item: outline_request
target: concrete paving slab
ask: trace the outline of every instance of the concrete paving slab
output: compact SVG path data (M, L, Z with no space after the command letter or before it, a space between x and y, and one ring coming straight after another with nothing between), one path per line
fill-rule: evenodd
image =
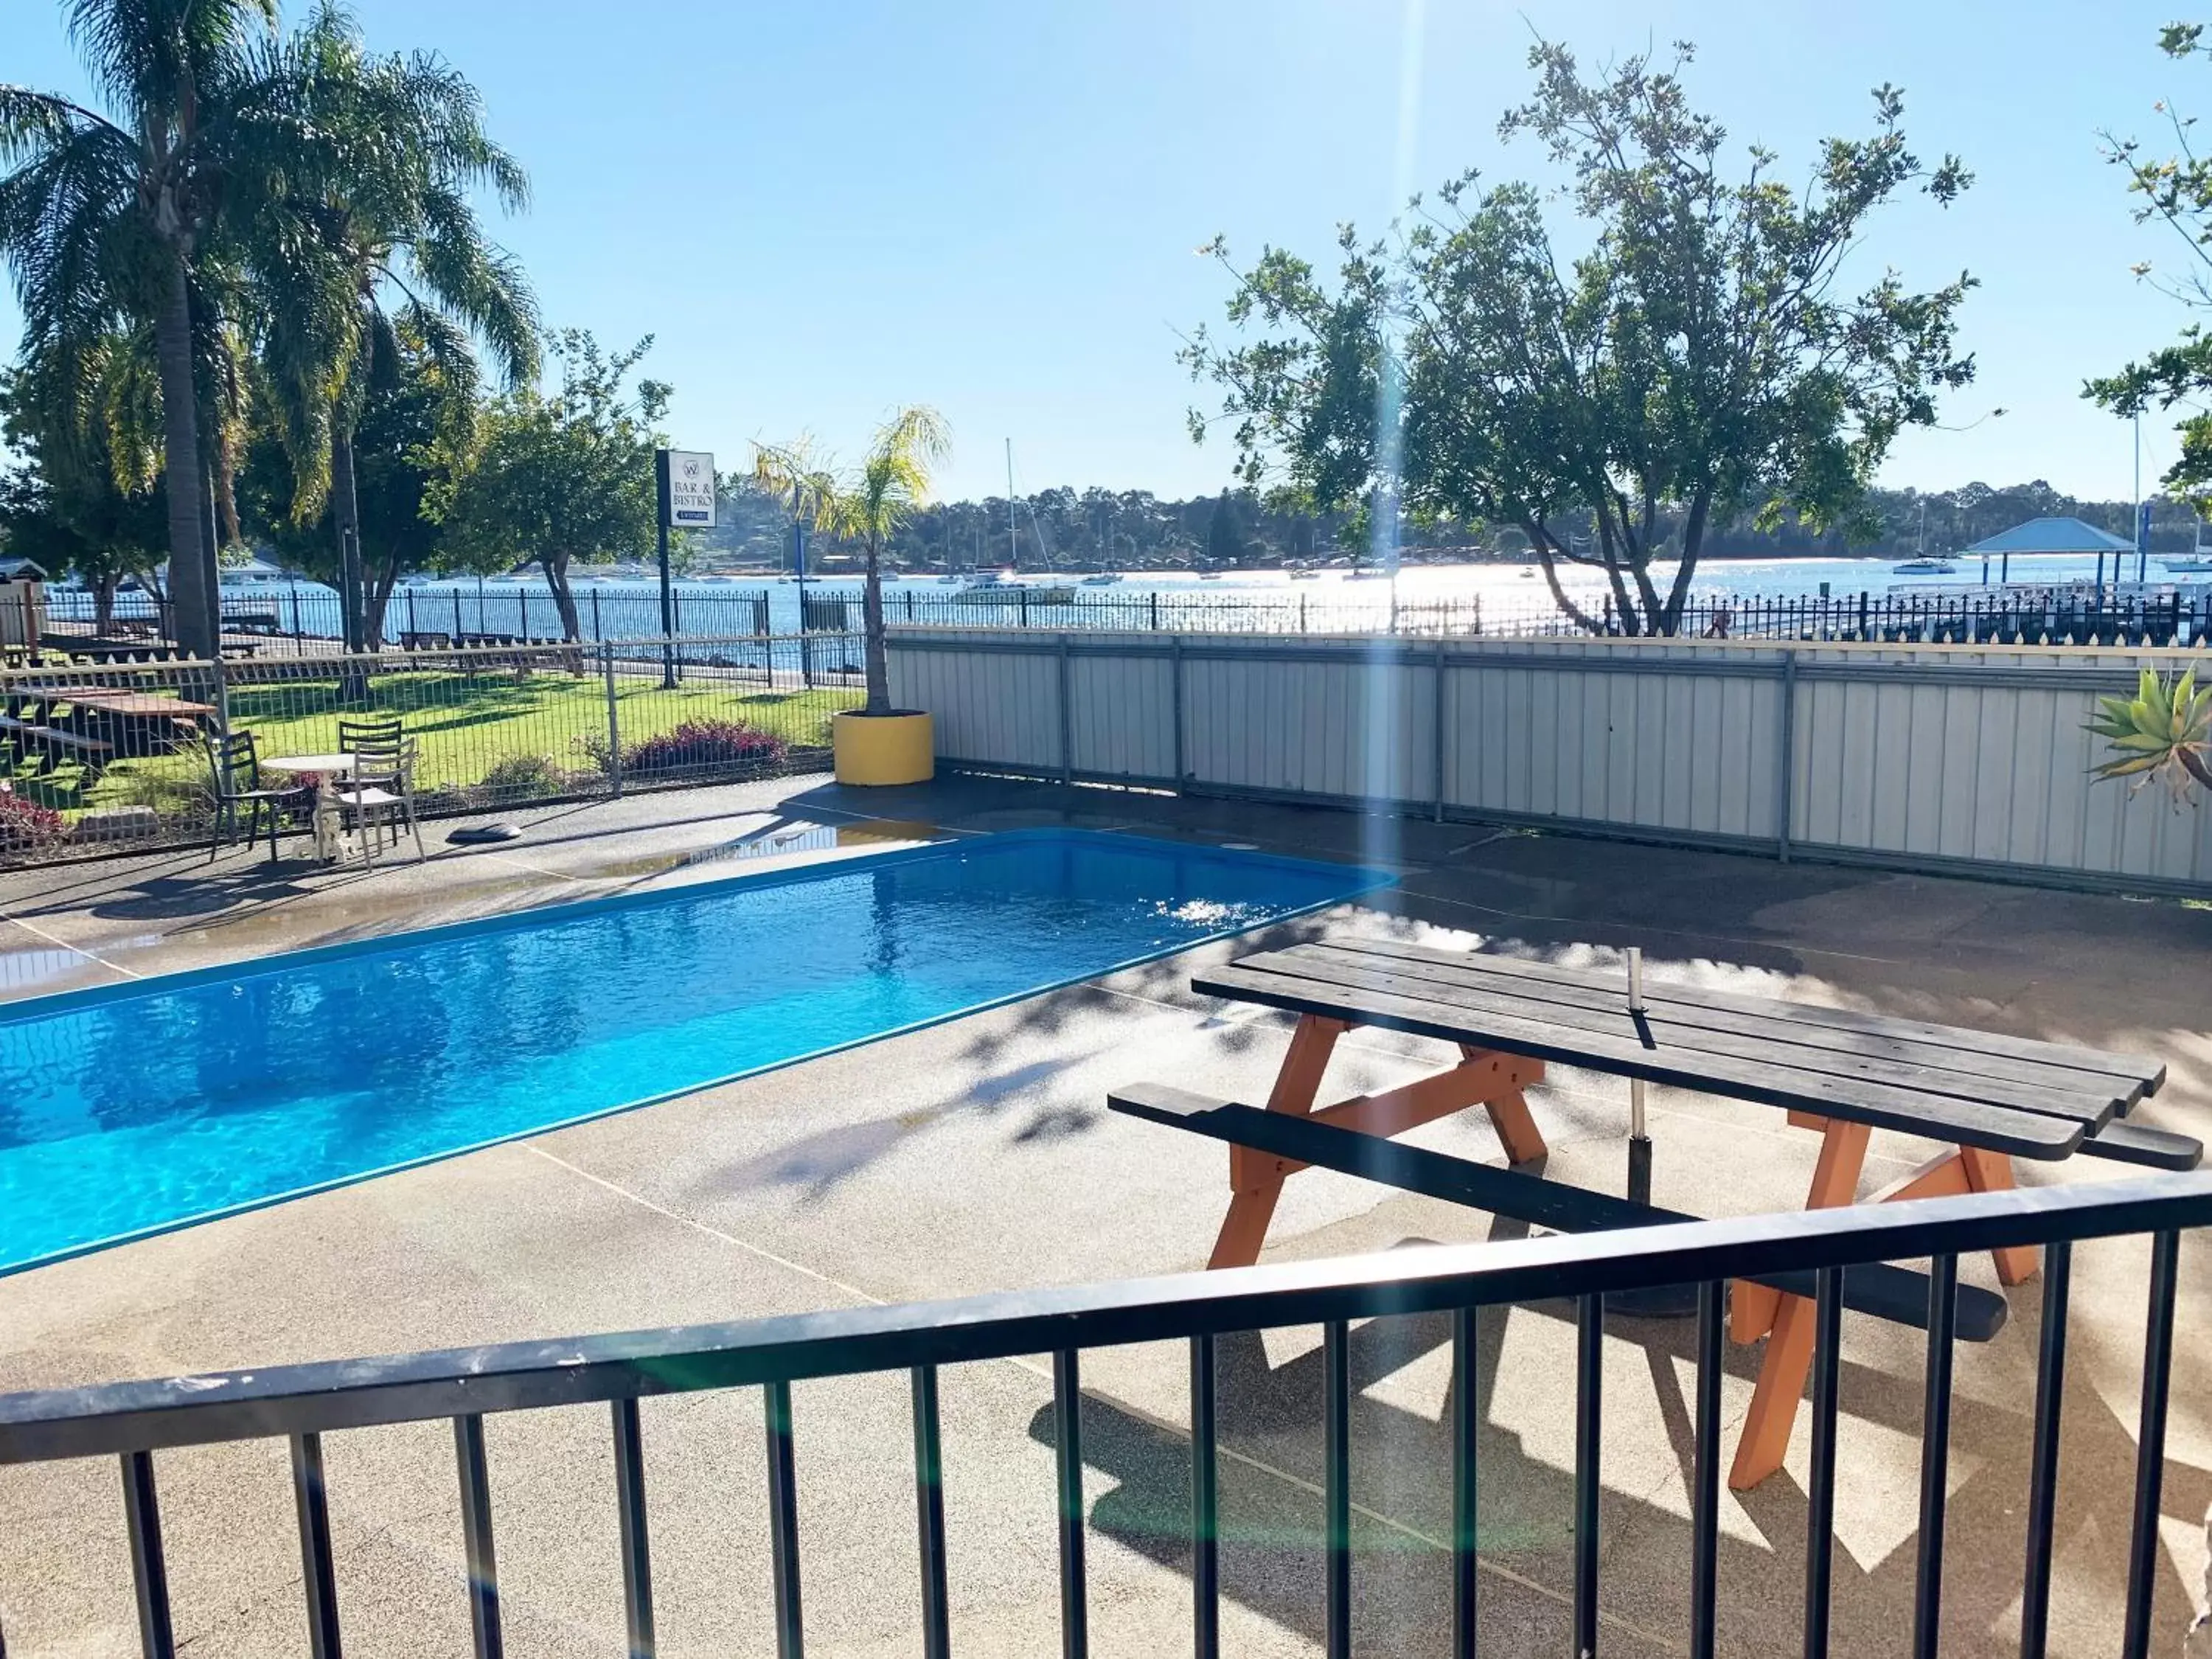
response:
M1202 1262L1223 1206L1226 1155L1103 1110L1107 1089L1144 1075L1261 1099L1288 1031L1280 1018L1194 997L1189 957L653 1107L0 1280L0 1389L708 1319L1174 1270ZM908 837L1061 823L1401 863L1404 887L1282 931L1358 928L1598 963L1638 943L1654 974L2167 1054L2174 1078L2144 1121L2212 1133L2212 1043L2201 988L2212 916L2198 909L1311 811L957 778L918 791L851 792L802 780L532 814L524 843L361 874L153 858L0 878L0 997L674 881ZM1571 1583L1572 1322L1565 1307L1492 1310L1480 1322L1484 1638L1492 1652L1563 1651ZM1354 1331L1355 1615L1362 1652L1443 1653L1446 1633L1448 1336L1437 1322L1375 1321ZM1319 1651L1318 1333L1291 1330L1223 1344L1224 1645L1241 1654ZM1049 1369L1038 1358L949 1370L942 1382L957 1651L1034 1654L1057 1643ZM911 1653L918 1599L904 1378L802 1383L795 1401L809 1644L817 1653ZM1151 1655L1187 1642L1188 1389L1179 1344L1086 1355L1085 1420L1095 1651ZM764 1453L758 1397L747 1392L647 1403L647 1480L664 1653L759 1650L769 1644ZM586 1409L494 1420L488 1430L511 1651L608 1652L623 1637L607 1415ZM1680 1652L1686 1627L1689 1329L1680 1322L1615 1320L1607 1327L1601 1528L1607 1653ZM455 1652L467 1644L450 1431L436 1425L333 1435L327 1447L342 1602L354 1653ZM2143 1246L2124 1243L2078 1252L2054 1654L2108 1650L2124 1573L2143 1293ZM254 1444L162 1455L181 1632L224 1654L299 1650L298 1570L283 1449ZM1919 1334L1847 1322L1837 1566L1837 1652L1893 1651L1909 1622L1918 1478ZM1945 1651L2008 1653L2016 1615L2037 1298L2027 1286L1998 1341L1959 1351ZM115 1470L104 1463L0 1471L0 1624L14 1652L123 1653L135 1646ZM1817 1146L1766 1109L1654 1091L1658 1201L1714 1214L1796 1206ZM1794 1646L1803 1556L1804 1424L1786 1470L1723 1510L1723 1650ZM1290 1184L1269 1260L1507 1236L1490 1218L1317 1170ZM2183 1343L2170 1434L2159 1613L2179 1643L2212 1495L2212 1379L2201 1344ZM1618 1190L1627 1103L1619 1082L1559 1068L1533 1097L1554 1179ZM1387 1086L1437 1062L1437 1044L1360 1032L1331 1065L1329 1093ZM1496 1139L1479 1115L1428 1126L1420 1143L1494 1161ZM2212 1271L2201 1248L2184 1254L2184 1330L2212 1313ZM1757 1350L1729 1349L1723 1401L1732 1425L1747 1404ZM1927 1148L1882 1135L1875 1165L1901 1170ZM2027 1179L2110 1179L2083 1159Z

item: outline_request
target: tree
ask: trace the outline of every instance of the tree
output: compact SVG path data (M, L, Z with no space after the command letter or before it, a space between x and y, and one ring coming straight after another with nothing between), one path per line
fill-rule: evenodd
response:
M1662 70L1644 53L1591 80L1561 46L1532 48L1536 94L1503 120L1501 136L1532 135L1571 180L1562 193L1587 230L1587 251L1564 261L1554 247L1539 190L1464 173L1376 241L1344 228L1333 285L1303 258L1272 246L1248 270L1212 246L1235 280L1226 320L1253 337L1224 346L1200 329L1182 355L1195 377L1218 385L1249 485L1279 471L1299 497L1321 507L1517 526L1537 551L1556 602L1586 627L1603 626L1560 586L1561 564L1595 566L1605 577L1615 626L1632 634L1674 632L1709 530L1745 514L1767 525L1789 514L1817 526L1850 520L1899 430L1934 422L1937 392L1970 381L1974 365L1954 349L1954 317L1972 279L1914 294L1891 272L1850 293L1844 269L1875 210L1911 187L1948 204L1969 181L1954 157L1925 170L1905 143L1900 94L1877 88L1870 137L1827 141L1813 182L1796 191L1775 177L1776 157L1754 148L1740 177L1724 177L1724 130L1690 107L1678 76L1690 47ZM1651 568L1662 550L1679 560L1663 593ZM1211 421L1194 410L1193 434L1203 440ZM1674 550L1662 520L1680 511Z
M212 654L217 645L213 538L204 531L212 461L200 416L204 387L195 385L195 331L205 329L204 300L243 225L282 197L281 181L301 162L313 134L301 121L290 60L275 46L276 0L70 0L70 28L111 114L24 86L0 87L0 246L11 263L25 321L24 357L51 359L81 391L92 384L88 362L98 342L133 324L151 328L159 370L170 588L180 642L196 653Z
M643 557L654 547L657 520L653 454L659 441L653 428L666 409L672 388L646 378L626 397L622 382L651 348L650 335L626 351L607 355L587 331L568 329L555 334L549 348L562 367L560 388L551 395L527 386L494 399L469 434L447 435L434 446L434 467L422 510L442 529L437 556L443 566L490 574L535 561L543 569L568 641L580 639L578 613L568 573L571 562L608 562Z
M441 532L422 512L441 448L465 449L477 410L464 392L446 381L441 364L402 327L392 341L397 361L379 359L349 441L356 479L362 638L381 641L386 611L401 574L435 562ZM327 491L322 513L305 525L295 516L296 480L283 440L265 421L252 432L239 490L241 514L252 536L272 548L288 563L334 586L342 578L340 542L335 528L336 495Z
M100 354L100 380L113 417L81 424L40 363L27 364L0 376L0 434L22 460L0 478L0 529L13 556L32 559L51 575L76 573L94 594L95 629L105 634L112 624L118 585L126 574L150 579L164 552L165 503L157 475L158 434L146 431L143 409L133 407L127 372L132 358L126 344L114 342Z
M2150 261L2135 266L2137 276L2156 283L2185 306L2199 310L2212 308L2212 158L2197 156L2189 137L2192 122L2162 101L2156 106L2170 123L2175 152L2167 157L2145 158L2139 141L2106 135L2106 158L2129 175L2128 190L2142 199L2133 213L2137 222L2160 222L2172 228L2188 252L2190 264L2179 281L2162 282ZM2082 394L2124 417L2137 416L2154 405L2164 410L2212 394L2212 340L2197 323L2185 326L2178 341L2111 376L2087 381ZM2181 453L2162 481L2190 495L2200 512L2212 511L2212 413L2200 410L2179 423ZM2170 24L2160 32L2160 49L2177 61L2212 55L2203 43L2203 24Z
M842 474L805 439L786 446L758 446L755 473L759 484L781 499L801 521L834 538L860 540L866 553L864 603L866 715L893 714L889 689L880 565L883 545L927 499L933 471L950 453L950 431L939 413L926 405L913 405L898 410L879 428L871 446L857 466Z
M471 336L489 346L511 388L536 377L539 349L535 303L519 267L484 237L470 197L483 188L512 210L527 203L527 180L519 164L485 135L480 95L460 75L433 56L372 58L344 15L325 9L295 44L303 108L326 141L313 151L320 166L289 181L293 211L264 218L283 234L278 245L250 251L263 315L262 362L295 477L295 519L312 521L330 504L348 646L373 649L390 578L379 596L363 593L367 558L355 439L375 388L397 386L404 335L464 411L473 404L477 374Z
M1206 543L1207 559L1216 566L1232 565L1240 562L1244 552L1245 537L1237 508L1226 487L1221 490L1208 523Z

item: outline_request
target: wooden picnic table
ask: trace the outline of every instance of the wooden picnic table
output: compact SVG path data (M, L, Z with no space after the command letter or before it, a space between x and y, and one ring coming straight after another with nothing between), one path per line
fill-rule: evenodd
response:
M204 722L218 714L216 705L175 696L94 685L67 685L27 691L23 696L44 702L47 726L106 743L122 757L138 757L168 751L197 738Z
M217 711L216 705L153 693L122 690L95 686L67 686L46 690L42 694L50 702L66 702L77 707L122 716L166 718L202 718L214 715Z
M1318 1164L1565 1230L1613 1227L1690 1218L1628 1200L1388 1142L1389 1136L1479 1105L1488 1115L1514 1165L1547 1152L1523 1094L1553 1061L1776 1107L1822 1138L1807 1208L2009 1188L2015 1157L2055 1162L2079 1153L2162 1168L2194 1169L2203 1156L2196 1140L2120 1121L2136 1102L2160 1087L2166 1071L2154 1059L1676 984L1647 981L1633 1011L1623 975L1363 938L1343 937L1251 956L1193 977L1194 990L1294 1012L1298 1019L1265 1110L1146 1084L1115 1092L1115 1109L1230 1142L1231 1199L1208 1265L1220 1268L1255 1261L1285 1178ZM1765 1280L1733 1286L1729 1330L1737 1342L1768 1341L1729 1480L1746 1489L1780 1467L1813 1357L1813 1304L1794 1281ZM1322 1078L1338 1037L1360 1025L1442 1039L1459 1048L1457 1064L1392 1090L1317 1106ZM1884 1266L1847 1274L1844 1305L1911 1323L1926 1319L1926 1277ZM1904 1178L1862 1200L1856 1192L1875 1128L1923 1136L1945 1149ZM2004 1322L1998 1293L1960 1285L1956 1307L1960 1336L1988 1340ZM2018 1284L2038 1270L2033 1249L1994 1252L2000 1284Z

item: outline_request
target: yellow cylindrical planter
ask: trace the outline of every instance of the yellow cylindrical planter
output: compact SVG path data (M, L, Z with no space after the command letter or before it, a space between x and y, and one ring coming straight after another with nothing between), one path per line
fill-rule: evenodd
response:
M871 786L902 785L929 781L933 775L933 720L927 712L901 711L877 717L852 712L837 714L833 721L834 775L840 784Z

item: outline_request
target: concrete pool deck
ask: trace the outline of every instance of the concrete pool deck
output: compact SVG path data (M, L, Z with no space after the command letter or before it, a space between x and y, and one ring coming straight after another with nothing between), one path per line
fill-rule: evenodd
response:
M1191 996L1190 954L842 1055L0 1280L0 1390L1072 1283L1200 1266L1226 1196L1221 1153L1103 1111L1109 1086L1149 1076L1252 1098L1281 1055L1284 1021ZM2212 1134L2212 913L2202 908L1333 813L970 779L864 793L797 780L502 815L526 826L523 841L361 875L231 856L154 857L0 876L0 996L16 997L535 904L728 874L752 859L844 855L926 836L1071 823L1395 863L1403 885L1284 931L1342 928L1599 951L1641 944L1654 973L2163 1055L2172 1076L2140 1121ZM1223 1346L1224 1650L1245 1655L1319 1651L1319 1334L1293 1330ZM794 1389L807 1632L811 1651L872 1656L919 1650L905 1379L885 1376ZM1573 1328L1565 1309L1531 1304L1482 1322L1483 1633L1492 1653L1565 1651L1571 1549ZM949 1370L943 1382L956 1651L1028 1655L1057 1647L1049 1374L1036 1360ZM1363 1653L1442 1653L1446 1641L1445 1332L1425 1322L1378 1321L1354 1333L1357 1634ZM1181 1346L1090 1355L1085 1367L1093 1651L1147 1656L1187 1647L1187 1395ZM772 1644L760 1406L747 1392L648 1401L643 1413L662 1653L764 1651ZM610 1440L601 1410L493 1419L487 1430L510 1652L618 1652L622 1622ZM2147 1248L2129 1242L2077 1251L2053 1653L2103 1655L2116 1641L2127 1542ZM1690 1332L1679 1323L1616 1320L1607 1333L1602 1534L1607 1653L1680 1652L1686 1638ZM468 1646L449 1434L437 1425L333 1435L325 1447L349 1653L451 1653ZM179 1639L221 1654L300 1651L299 1566L282 1444L164 1453L158 1460ZM1921 1341L1916 1332L1847 1321L1836 1567L1836 1651L1873 1654L1902 1647L1913 1592ZM1996 1341L1959 1349L1944 1619L1947 1653L2014 1651L2037 1307L2030 1291ZM116 1472L106 1462L0 1469L0 1626L10 1653L121 1654L137 1648ZM1816 1145L1768 1109L1656 1091L1656 1202L1716 1215L1798 1205ZM2212 1255L2185 1247L2154 1651L2179 1652L2212 1499ZM1723 1507L1723 1650L1756 1654L1796 1645L1804 1534L1804 1413L1790 1469ZM1290 1184L1267 1260L1504 1235L1488 1218L1319 1171ZM1533 1099L1556 1179L1619 1189L1626 1085L1561 1068ZM1365 1033L1340 1050L1328 1092L1389 1085L1422 1067L1430 1045ZM1480 1115L1421 1131L1422 1144L1496 1159ZM1915 1142L1878 1135L1870 1185L1918 1160ZM1728 1350L1730 1425L1747 1404L1755 1350ZM2026 1178L2110 1180L2125 1171L2079 1159Z

